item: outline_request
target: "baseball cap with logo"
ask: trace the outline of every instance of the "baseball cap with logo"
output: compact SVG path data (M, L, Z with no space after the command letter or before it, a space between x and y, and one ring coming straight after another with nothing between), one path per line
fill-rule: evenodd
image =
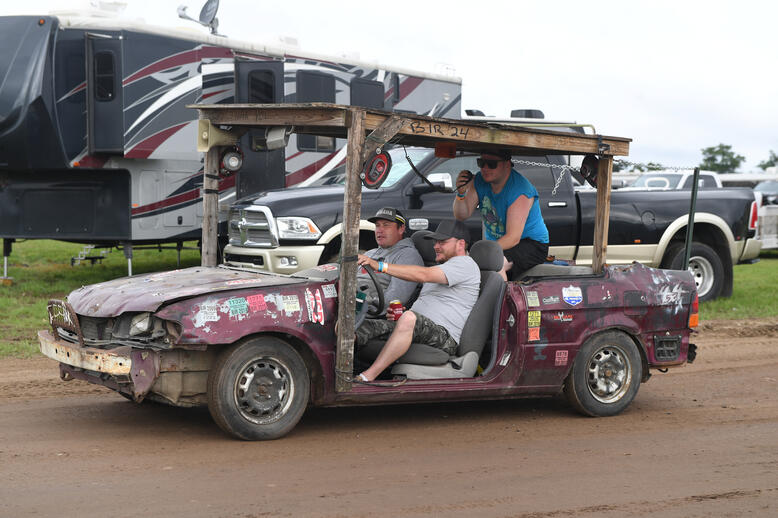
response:
M449 219L441 221L435 232L424 236L425 239L430 239L438 241L446 240L453 237L458 239L462 239L469 244L470 240L470 234L465 224L459 220Z
M405 225L407 221L400 211L393 208L387 207L383 207L378 210L375 216L368 218L368 222L374 223L378 220L381 219L398 223Z

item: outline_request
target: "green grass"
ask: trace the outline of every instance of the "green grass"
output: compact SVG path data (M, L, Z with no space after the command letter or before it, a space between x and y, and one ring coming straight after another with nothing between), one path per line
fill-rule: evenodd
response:
M767 250L760 253L760 262L750 265L734 265L734 278L733 295L729 298L721 298L700 304L700 320L761 318L778 316L778 293L776 289L778 285L778 250Z
M30 240L15 243L9 260L8 275L13 278L12 286L0 285L0 356L28 357L38 354L36 330L48 328L46 305L49 298L61 298L80 286L105 281L127 275L127 261L121 251L115 249L106 255L101 264L90 265L88 261L72 267L70 263L71 257L75 257L83 249L83 245L47 240ZM176 269L176 250L133 250L133 274L137 274ZM183 250L181 254L181 267L200 265L199 250ZM100 255L99 249L93 249L89 255ZM188 242L184 246L195 247L196 242Z
M13 284L9 286L0 285L0 357L28 357L38 354L36 331L48 327L46 305L49 298L61 298L77 287L125 276L127 272L127 262L121 251L114 250L106 255L102 263L92 266L87 263L71 267L70 259L83 249L82 245L43 240L34 240L15 243L9 262L9 276L13 277ZM734 266L734 292L732 297L700 304L700 317L702 321L716 319L737 319L775 317L778 313L778 294L775 289L778 279L778 250L763 251L757 264ZM176 250L134 250L133 274L176 269ZM183 250L181 267L200 265L200 256L198 250ZM185 244L194 248L195 242ZM89 255L100 255L94 251Z

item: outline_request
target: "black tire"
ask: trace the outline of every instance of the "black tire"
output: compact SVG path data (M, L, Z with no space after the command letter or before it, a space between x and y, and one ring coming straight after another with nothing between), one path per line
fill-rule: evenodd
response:
M597 417L612 416L620 413L632 402L638 391L642 375L641 357L634 341L625 333L618 331L606 331L592 337L584 343L577 355L570 373L565 382L564 390L572 406L582 414Z
M306 366L300 355L288 343L273 337L260 337L228 348L220 354L209 373L207 390L208 408L216 424L223 430L234 437L246 440L268 440L282 437L295 426L305 411L310 396L310 381Z
M700 302L716 299L720 295L724 285L724 269L723 262L716 252L708 245L698 242L692 242L689 266L689 270L693 275ZM685 252L684 244L679 243L669 246L662 264L666 268L676 270L683 270L683 263Z

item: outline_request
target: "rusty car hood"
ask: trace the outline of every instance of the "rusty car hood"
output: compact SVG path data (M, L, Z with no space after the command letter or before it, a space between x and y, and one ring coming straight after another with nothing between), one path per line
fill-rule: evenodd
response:
M70 293L67 299L77 314L95 317L111 317L126 312L155 311L165 303L207 293L240 289L306 283L308 279L222 267L209 268L205 267L194 267L185 269L122 278L82 287Z

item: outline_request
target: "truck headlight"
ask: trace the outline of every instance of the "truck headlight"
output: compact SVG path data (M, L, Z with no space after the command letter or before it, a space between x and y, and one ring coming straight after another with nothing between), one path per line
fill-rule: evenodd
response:
M309 218L299 217L279 217L277 220L277 226L280 239L296 239L315 240L319 238L322 234L316 225Z

